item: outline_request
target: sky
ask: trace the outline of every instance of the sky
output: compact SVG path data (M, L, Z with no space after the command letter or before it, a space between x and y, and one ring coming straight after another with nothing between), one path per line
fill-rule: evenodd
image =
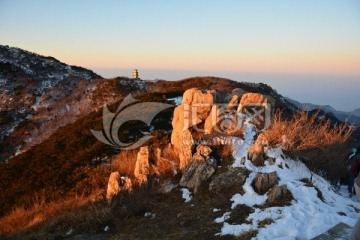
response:
M337 109L349 111L360 107L360 0L272 0L226 0L222 1L204 0L155 0L151 1L143 0L106 0L63 0L59 1L37 0L0 0L0 44L18 47L47 56L52 56L68 64L88 67L104 77L131 76L131 69L138 68L142 79L159 79L176 80L193 76L214 76L225 77L240 81L263 82L272 86L280 93L296 100L318 104L329 104Z

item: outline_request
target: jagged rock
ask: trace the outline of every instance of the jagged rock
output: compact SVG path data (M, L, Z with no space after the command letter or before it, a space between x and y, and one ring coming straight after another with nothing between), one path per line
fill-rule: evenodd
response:
M184 127L184 116L183 105L179 105L181 106L176 107L174 111L174 116L172 122L173 130L171 136L171 143L175 148L179 155L179 166L180 170L183 170L191 159L193 147L194 147L193 138L189 129Z
M219 133L215 133L213 134L207 134L202 137L201 140L202 145L209 146L214 146L227 145L231 145L235 142L239 140L242 141L242 139L236 137L230 136L223 134Z
M244 168L230 168L229 170L216 176L211 182L209 186L209 191L218 191L222 189L227 189L231 188L238 189L242 187L246 180L249 174L248 170Z
M278 184L278 177L276 172L272 172L270 173L257 173L256 178L255 176L254 184L255 190L258 194L262 194L266 193L269 189Z
M214 132L214 128L216 125L218 121L220 114L221 116L221 111L219 106L217 105L213 105L212 109L211 109L210 113L206 119L204 125L204 130L205 134L210 134Z
M237 110L239 103L240 99L239 96L235 95L233 95L230 101L226 107L227 110Z
M264 166L264 161L266 157L266 151L265 151L268 145L268 142L266 138L263 134L260 134L257 138L255 142L248 152L249 156L249 158L253 163L256 166Z
M245 106L249 104L264 104L264 106L267 105L272 108L272 112L274 109L275 103L275 99L270 96L257 93L245 93L247 94L243 94L241 98L240 103L238 110L240 113L244 107Z
M234 96L235 95L239 97L240 100L242 97L246 92L246 91L240 88L236 88L232 91L231 96Z
M251 122L256 126L258 130L264 130L270 125L271 117L273 114L275 104L275 100L270 96L260 94L256 93L247 93L242 96L238 109L238 112L240 112L251 117Z
M203 122L208 116L212 108L214 100L214 95L215 91L211 90L207 91L200 90L196 88L193 88L186 91L183 95L183 99L181 105L175 108L174 113L173 122L172 120L173 131L171 137L171 142L177 150L179 154L179 159L180 161L179 166L180 170L183 170L191 159L192 155L192 151L194 146L193 137L189 129L191 127L198 124Z
M215 173L217 165L215 160L209 157L211 150L210 148L205 146L200 145L197 147L197 151L194 155L193 158L190 162L186 167L183 175L180 181L180 186L186 187L192 189L193 189L194 193L198 193L199 187Z
M274 203L280 201L286 204L286 203L291 201L292 197L292 195L290 191L288 189L286 185L279 186L277 185L270 190L269 195L267 201L269 203Z
M209 159L210 155L212 151L210 147L202 145L198 145L197 147L197 151L196 152L193 156L193 160L198 160Z
M194 190L195 195L198 191L200 186L214 174L216 170L216 161L213 159L208 159L206 160L193 160L188 164L180 181L180 185Z
M112 172L110 175L108 183L107 188L106 198L109 204L111 203L113 197L119 193L121 189L121 178L120 173L116 171L117 172Z
M184 106L184 112L188 111L188 116L190 121L189 123L189 127L190 127L199 123L205 120L208 116L210 112L214 102L214 98L215 92L214 90L201 90L196 88L193 88L186 90L183 95L182 105Z
M170 180L165 180L163 184L161 186L159 190L159 192L164 193L168 193L172 191L172 190L178 186L178 184L173 182Z
M243 118L239 113L234 110L230 110L226 108L217 106L218 105L214 105L208 117L205 121L204 127L205 133L205 134L218 133L223 133L229 135L236 135L240 132L242 132L242 128Z
M150 173L149 154L150 150L148 146L144 146L146 147L141 147L137 155L137 160L135 166L134 175L136 179L140 184L148 182L147 181L147 177Z

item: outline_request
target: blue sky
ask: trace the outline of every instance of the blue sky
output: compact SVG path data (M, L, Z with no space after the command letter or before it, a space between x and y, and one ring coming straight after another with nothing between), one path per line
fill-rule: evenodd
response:
M244 81L260 81L268 83L285 95L304 102L333 105L337 109L350 110L360 106L357 96L360 88L360 0L311 0L293 1L289 0L217 1L205 0L121 1L64 0L58 1L32 0L0 0L0 43L26 49L40 54L52 56L68 64L79 65L93 69L106 77L121 75L131 75L131 68L138 68L142 78L149 79L161 78L174 80L196 75L216 75Z

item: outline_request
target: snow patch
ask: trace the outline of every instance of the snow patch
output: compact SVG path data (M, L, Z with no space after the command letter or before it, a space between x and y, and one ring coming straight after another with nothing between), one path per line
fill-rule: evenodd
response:
M176 103L174 104L178 106L181 105L182 101L182 96L178 96L178 97L166 99L169 101L173 101Z
M226 222L232 212L227 212L221 217L215 219L215 222L223 223L222 229L219 235L231 235L238 236L250 230L257 230L258 233L255 239L311 239L326 231L330 228L341 222L353 226L359 217L360 204L354 197L353 199L345 198L346 194L346 185L340 188L341 195L337 194L326 180L320 176L312 172L301 162L286 158L280 148L270 149L267 153L268 157L275 158L275 164L258 167L254 166L251 161L247 159L248 150L252 143L256 132L249 124L245 132L244 143L237 145L233 145L234 150L233 155L235 159L233 167L245 167L251 171L243 187L244 194L235 194L230 200L233 202L232 207L233 210L237 205L242 204L252 207L257 204L261 205L266 202L267 194L261 196L255 192L251 185L255 177L257 172L268 173L276 171L279 178L279 185L285 184L292 194L294 198L290 206L280 207L272 207L264 209L254 208L255 211L248 216L247 220L252 223L248 224L233 225ZM267 218L274 222L261 228L258 223ZM312 180L313 187L306 186L300 179L307 178ZM318 193L315 187L320 190L323 196L323 201L318 197Z
M190 189L184 188L181 189L182 193L182 197L185 201L186 202L190 202L192 198L191 193L189 190Z

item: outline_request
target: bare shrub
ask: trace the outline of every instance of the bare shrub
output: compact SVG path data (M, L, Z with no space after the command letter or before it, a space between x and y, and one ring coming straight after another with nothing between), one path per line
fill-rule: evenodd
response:
M111 166L111 170L114 171L118 171L122 174L126 174L126 176L133 177L134 177L135 163L136 165L137 155L139 149L134 149L136 150L121 150L115 159L112 161Z
M319 111L311 115L308 112L302 111L295 112L293 116L290 120L284 120L282 116L282 112L278 111L274 116L272 124L264 133L265 136L269 142L269 146L281 146L287 150L301 150L320 147L329 145L342 143L348 140L354 131L356 129L352 126L348 126L347 122L340 124L332 125L330 120L323 120L323 117L319 116Z
M169 144L168 144L161 150L161 154L160 156L156 156L154 150L153 152L153 156L152 156L155 161L154 170L152 171L158 175L167 175L165 174L176 172L176 169L180 168L179 167L179 159L178 152L173 145Z

